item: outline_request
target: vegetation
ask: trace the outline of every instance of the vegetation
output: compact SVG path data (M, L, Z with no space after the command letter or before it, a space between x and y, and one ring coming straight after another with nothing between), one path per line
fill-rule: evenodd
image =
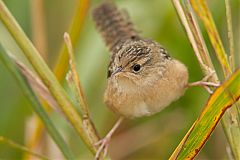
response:
M102 97L106 81L106 70L108 63L108 56L107 51L100 36L95 30L90 13L92 7L99 2L86 0L66 1L48 1L38 0L32 1L24 0L20 2L16 0L0 1L0 39L1 43L0 58L0 101L0 158L9 159L29 159L33 156L43 159L61 158L70 159L92 159L97 149L94 144L109 131L117 117L102 103ZM125 121L112 139L109 158L116 159L156 158L167 159L190 159L196 157L200 159L240 159L240 130L240 106L239 102L240 92L240 55L240 29L239 12L240 1L236 0L231 1L227 0L206 2L201 0L143 1L136 0L130 1L116 1L119 7L127 9L135 25L145 37L150 37L157 40L169 50L170 54L185 63L188 67L190 74L190 81L196 81L207 75L212 75L209 81L222 83L211 96L202 88L190 88L182 98L157 115L134 120ZM222 124L215 128L220 120Z

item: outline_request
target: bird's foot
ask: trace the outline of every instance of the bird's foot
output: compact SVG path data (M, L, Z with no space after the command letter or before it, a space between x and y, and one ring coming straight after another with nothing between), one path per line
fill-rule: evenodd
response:
M208 82L208 79L213 75L211 74L206 76L202 79L202 80L194 82L188 84L188 87L199 86L200 86L204 87L207 91L208 93L212 94L213 92L210 87L216 87L220 86L220 83Z
M95 160L98 160L100 158L100 154L103 153L103 157L106 157L107 156L108 148L110 143L111 137L112 135L107 134L106 136L95 144L96 146L100 146L99 147L95 156Z
M116 123L106 136L95 144L96 146L100 146L99 147L95 156L95 160L98 160L100 157L101 153L103 153L103 157L106 157L108 152L108 149L112 136L123 120L125 118L121 117Z

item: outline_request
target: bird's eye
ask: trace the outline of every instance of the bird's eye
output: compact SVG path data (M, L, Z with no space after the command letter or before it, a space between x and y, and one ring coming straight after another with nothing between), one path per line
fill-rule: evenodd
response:
M139 64L135 64L133 67L133 71L136 72L137 72L141 69L141 65Z

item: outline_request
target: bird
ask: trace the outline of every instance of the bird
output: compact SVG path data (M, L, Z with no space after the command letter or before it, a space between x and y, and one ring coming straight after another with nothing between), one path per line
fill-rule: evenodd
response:
M110 60L108 68L107 80L107 84L104 96L104 102L111 110L120 116L120 118L106 137L101 140L96 144L100 146L96 155L96 159L105 148L104 155L106 154L110 139L116 129L125 118L131 119L146 116L150 116L159 112L169 105L169 104L183 96L186 90L190 86L194 86L198 85L202 86L217 85L202 81L195 82L191 84L188 82L189 78L189 73L187 67L180 61L172 57L162 45L155 41L141 36L134 27L127 13L118 9L117 7L113 2L108 0L102 3L93 9L92 15L96 28L101 34L110 53Z

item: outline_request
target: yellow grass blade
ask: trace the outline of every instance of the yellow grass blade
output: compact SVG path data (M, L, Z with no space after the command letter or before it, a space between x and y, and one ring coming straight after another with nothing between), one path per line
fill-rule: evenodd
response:
M213 19L205 0L190 0L191 5L202 21L206 29L213 47L217 56L218 59L222 67L224 75L226 76L231 74L231 69L228 61L227 56L225 51L221 40L216 27Z
M74 17L73 15L72 23L70 27L68 32L71 38L72 44L73 44L73 48L76 46L79 35L83 25L84 21L86 17L87 12L89 8L89 0L78 0L77 8ZM67 70L68 66L69 58L67 48L65 44L64 42L60 51L58 59L54 67L54 74L56 75L57 79L62 80Z
M240 67L236 72L232 74L230 78L224 82L221 86L217 88L213 94L209 99L198 119L195 122L191 128L185 136L170 158L171 160L178 159L193 159L199 152L208 139L211 134L223 115L227 109L231 107L234 103L238 101L240 97Z

